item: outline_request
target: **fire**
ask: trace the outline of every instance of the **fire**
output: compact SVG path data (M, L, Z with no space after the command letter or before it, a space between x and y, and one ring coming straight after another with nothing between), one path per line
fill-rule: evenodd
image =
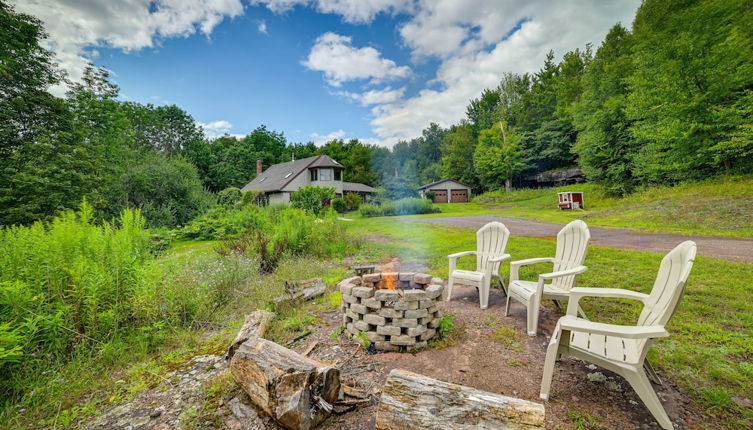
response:
M398 278L396 274L391 274L383 273L382 276L382 289L396 290L397 288L397 280Z

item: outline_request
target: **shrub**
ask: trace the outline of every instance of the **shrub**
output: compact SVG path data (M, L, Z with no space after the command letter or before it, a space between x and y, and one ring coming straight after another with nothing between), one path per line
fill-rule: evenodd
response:
M349 209L348 205L345 199L343 198L335 198L332 202L332 208L339 213L344 213L348 211Z
M264 209L254 205L245 205L230 208L223 206L216 206L190 222L183 228L178 233L181 237L202 240L216 240L228 238L237 237L246 231L250 226L261 222L262 214Z
M357 210L361 204L362 200L361 196L357 193L350 192L345 194L344 199L348 211Z
M263 191L257 190L248 190L242 194L241 200L241 204L244 205L254 204L258 204Z
M375 217L384 216L384 212L381 206L375 204L369 203L365 203L360 206L359 210L360 214L364 217Z
M228 206L234 205L240 201L242 196L242 193L240 189L236 187L229 187L217 193L217 200L218 204Z
M290 199L292 207L300 209L318 216L323 215L331 200L335 197L336 189L332 187L305 186L298 189L298 191L292 193Z
M404 198L393 201L387 201L378 206L370 204L361 205L360 212L363 217L385 216L392 216L417 214L436 213L441 211L434 206L430 200L417 198Z

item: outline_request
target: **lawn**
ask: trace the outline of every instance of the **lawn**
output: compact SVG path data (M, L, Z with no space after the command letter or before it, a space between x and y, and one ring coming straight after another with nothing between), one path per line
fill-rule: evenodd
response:
M745 400L753 397L753 386L749 383L753 376L753 290L749 286L753 273L753 265L698 257L693 269L682 304L668 326L672 337L660 341L649 355L659 367L662 375L668 375L708 412L719 415L733 428L750 425L753 415ZM475 235L471 230L420 223L400 223L400 217L356 219L351 223L354 233L380 237L380 247L388 254L401 257L405 261L422 262L428 265L432 275L446 278L448 266L446 255L454 252L475 249ZM662 256L658 254L591 246L586 262L590 269L579 279L579 286L624 288L649 293ZM636 304L623 301L591 301L585 303L586 313L595 320L618 323L630 323L636 320L640 310ZM555 245L553 241L531 238L511 237L508 249L514 260L554 254ZM533 279L536 271L548 271L546 264L528 268L522 275ZM476 263L472 259L461 259L460 268L470 268ZM502 269L506 277L508 267Z
M505 217L522 218L564 224L575 219L583 219L592 226L633 229L637 231L749 238L753 236L753 223L749 221L753 210L753 176L717 178L706 182L686 184L674 187L654 187L620 198L606 196L595 184L584 184L548 189L525 189L507 193L500 191L483 194L468 203L438 205L443 212L439 214L417 215L417 217L444 216L466 216L493 214ZM585 196L586 211L562 211L557 208L557 192L566 190L583 191Z

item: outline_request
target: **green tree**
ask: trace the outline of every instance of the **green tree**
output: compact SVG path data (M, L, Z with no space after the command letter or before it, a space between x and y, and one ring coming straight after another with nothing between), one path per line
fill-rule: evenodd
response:
M501 122L481 132L478 144L473 155L477 171L482 183L486 189L496 189L504 182L505 188L508 193L512 190L512 182L515 174L519 173L525 166L524 154L521 144L522 139L513 128L509 128L506 123Z
M477 188L479 183L475 170L472 154L475 152L476 142L472 135L470 128L466 123L460 123L462 124L451 127L449 132L446 134L441 147L442 153L442 178L455 179Z

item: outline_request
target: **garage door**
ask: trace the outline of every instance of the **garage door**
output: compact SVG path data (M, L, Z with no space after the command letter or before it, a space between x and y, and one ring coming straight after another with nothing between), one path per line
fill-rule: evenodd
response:
M464 190L451 190L451 202L455 203L462 202L467 202L468 200L467 190L462 189Z
M445 190L431 190L434 194L434 203L447 203L447 191Z

